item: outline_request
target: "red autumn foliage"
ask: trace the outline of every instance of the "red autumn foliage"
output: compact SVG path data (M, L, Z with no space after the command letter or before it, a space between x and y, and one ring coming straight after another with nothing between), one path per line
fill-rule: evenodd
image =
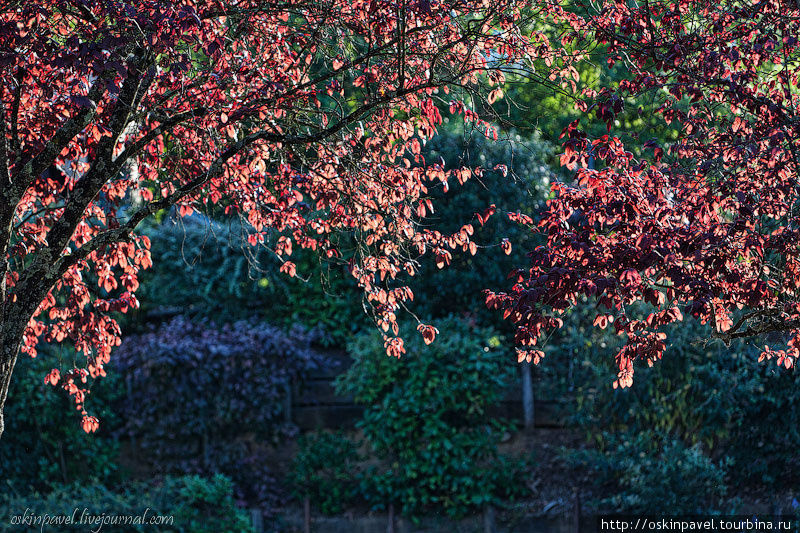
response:
M448 169L422 161L421 144L437 132L445 106L494 138L498 132L470 106L467 90L491 103L502 97L505 77L537 62L536 76L574 91L579 78L573 64L602 44L608 65L624 60L630 75L612 87L587 90L578 106L606 122L608 134L591 140L576 121L565 129L562 164L576 171L574 183L556 183L546 211L536 225L548 244L531 252L531 266L512 275L517 282L508 293L489 293L486 301L516 323L520 359L539 361L538 339L547 330L561 326L560 314L586 296L599 305L597 327L611 326L628 341L618 354L618 386L630 386L636 360L659 360L667 342L662 328L687 316L709 324L722 341L780 331L792 339L782 351L766 348L763 355L789 367L800 353L800 268L796 139L800 137L798 82L800 13L797 3L766 0L750 2L673 1L576 3L569 11L548 3L519 7L513 0L440 2L297 0L282 3L154 0L116 3L45 0L0 8L0 141L0 410L20 351L35 356L38 342L72 343L86 364L48 376L48 383L64 387L75 399L88 432L98 424L83 408L87 378L101 376L121 333L111 314L137 307L138 274L151 264L148 239L135 233L138 223L159 210L175 206L182 215L213 208L244 218L252 229L247 241L273 247L287 275L300 275L288 257L300 247L333 259L342 258L329 236L342 229L357 236L360 248L348 265L386 339L387 354L399 356L405 351L397 333L397 313L414 295L397 278L415 273L417 256L432 252L439 267L447 266L454 251L475 253L471 225L450 236L426 229L418 222L432 211L427 187L480 176L480 169ZM615 133L617 115L641 96L659 102L658 115L681 130L677 141L668 146L644 143L652 158L635 157ZM531 32L528 17L546 18L562 32ZM531 217L517 212L511 219L533 225ZM481 225L495 211L492 207L477 217ZM435 332L421 326L427 341Z
M152 0L115 2L45 1L6 4L0 11L0 141L0 410L19 350L35 357L38 342L72 343L86 363L47 380L68 390L84 415L84 429L94 431L98 424L83 408L85 377L103 375L113 347L120 343L120 329L112 314L137 307L138 274L151 265L149 241L135 232L137 224L155 212L175 205L181 215L212 208L243 217L252 229L247 241L272 247L285 261L281 270L291 276L301 274L287 257L298 248L312 249L331 259L342 257L328 236L342 230L356 234L362 247L349 267L380 327L387 332L387 352L401 355L403 343L397 338L396 311L414 295L394 279L404 271L413 275L417 256L432 251L443 266L453 250L472 250L469 229L452 236L429 231L417 222L432 211L427 186L468 179L481 169L447 169L422 161L420 144L435 134L442 119L439 109L448 107L495 137L497 132L470 107L475 98L500 99L506 72L522 69L536 58L558 65L551 78L558 83L569 59L566 50L551 46L545 33L522 31L530 14L511 0L471 0L418 2L359 0L287 1ZM560 17L561 9L543 4L536 15Z
M547 244L531 251L529 268L513 273L517 283L506 293L487 293L487 305L499 309L517 325L516 343L532 350L547 331L561 326L560 315L586 297L599 307L595 327L611 326L628 341L616 356L620 372L614 386L630 386L636 361L654 362L662 357L666 342L665 326L688 317L710 325L712 337L725 340L771 334L771 343L789 340L785 349L765 348L762 356L790 368L800 353L800 233L797 140L800 136L800 49L800 3L780 1L727 2L677 0L630 3L608 1L586 5L575 32L575 45L599 42L606 47L608 65L624 60L629 75L615 86L586 92L578 107L606 122L609 134L591 140L576 120L564 130L563 164L576 171L574 183L555 183L546 211L533 229L545 235ZM651 160L635 157L615 134L617 115L639 98L657 102L657 115L681 131L675 142L663 147L649 141L642 146L653 151Z
M421 334L426 345L431 344L435 340L435 336L439 333L438 329L430 325L419 324L417 329Z

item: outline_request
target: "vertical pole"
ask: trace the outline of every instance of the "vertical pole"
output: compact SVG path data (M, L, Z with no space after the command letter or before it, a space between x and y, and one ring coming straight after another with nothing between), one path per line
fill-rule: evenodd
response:
M393 533L395 532L394 523L394 505L390 502L388 509L388 518L387 533Z
M310 503L310 499L307 495L304 499L304 533L310 533L311 529L311 522Z
M261 509L255 508L251 510L251 518L253 529L255 533L264 533L263 522L262 516Z
M484 533L495 533L495 515L493 506L488 503L484 509Z
M524 425L526 429L533 429L535 422L534 400L532 378L532 366L530 362L523 361L521 364L522 382L522 397L523 407Z
M290 379L287 379L285 386L285 422L290 425L292 421L292 388Z

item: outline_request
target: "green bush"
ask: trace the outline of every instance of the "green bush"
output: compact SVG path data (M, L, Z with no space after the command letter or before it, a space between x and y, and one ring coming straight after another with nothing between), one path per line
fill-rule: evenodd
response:
M640 361L636 366L633 386L629 389L613 389L612 384L618 371L614 358L624 339L614 333L613 326L601 331L591 325L597 311L583 306L566 318L564 329L554 334L546 350L545 367L546 385L571 389L576 401L572 421L598 438L601 431L652 431L682 439L689 445L700 442L707 448L713 448L729 436L744 403L744 398L736 397L743 394L753 396L755 384L748 370L751 362L736 352L728 353L715 344L693 343L704 332L692 323L674 326L668 330L669 344L662 359L650 368ZM554 390L549 394L558 395L560 391Z
M356 465L358 455L354 444L342 434L322 433L304 435L299 440L299 450L293 461L290 477L294 496L298 499L308 498L323 514L332 515L339 513L355 498L357 486L355 481Z
M53 367L63 371L71 367L74 351L43 346L37 358L21 355L18 360L5 408L5 429L0 446L0 494L10 491L46 490L57 484L94 481L107 482L115 480L118 474L117 457L118 445L110 434L118 421L110 406L119 395L119 378L113 372L93 382L86 403L87 409L102 420L98 433L88 434L81 429L79 413L75 409L74 402L63 389L44 384L44 378Z
M225 476L218 474L209 479L196 476L188 476L180 478L168 478L161 489L159 496L165 502L166 508L171 508L179 531L203 533L235 533L253 530L252 526L246 514L235 506L234 502L232 482Z
M669 343L662 360L650 368L643 364L637 365L633 386L628 389L611 389L617 371L613 356L623 339L614 334L613 329L599 330L591 326L596 310L581 306L565 318L565 327L550 338L546 351L548 355L537 370L542 377L542 397L574 397L571 423L584 429L588 437L604 451L607 447L607 436L617 433L630 434L652 432L662 439L675 438L690 446L700 444L711 458L729 458L733 466L728 471L729 482L735 484L797 486L800 461L795 451L800 444L800 414L794 407L800 400L800 374L794 369L777 368L775 363L758 363L759 343L736 342L727 347L720 342L704 342L708 329L691 320L674 326L667 331Z
M581 462L596 472L595 483L611 496L594 503L605 512L614 511L638 514L649 514L664 512L671 514L702 514L718 510L727 491L725 482L727 462L716 463L702 453L700 445L686 447L682 441L675 439L664 439L648 432L634 434L626 433L605 436L608 446L605 452L594 450L572 456L574 461Z
M206 318L214 317L221 322L244 318L254 314L265 297L272 279L262 276L254 266L267 261L266 255L247 245L243 238L240 224L212 221L199 215L186 218L169 217L160 224L153 224L144 230L150 239L154 265L143 273L142 283L138 293L144 313L171 312ZM249 258L247 251L257 252Z
M364 415L358 424L363 430L366 441L381 463L368 469L361 475L361 491L369 503L377 509L393 502L407 516L413 517L426 510L434 508L451 516L460 516L517 491L522 479L508 480L499 474L499 469L506 470L509 464L497 461L497 444L506 425L488 416L488 409L500 399L514 368L499 336L493 330L473 327L463 321L450 318L436 322L440 333L433 344L425 346L418 334L406 334L406 355L399 359L387 358L380 335L361 334L348 346L355 363L337 382L339 393L352 395L356 403L364 406Z
M160 531L182 533L235 533L252 531L252 526L245 512L234 506L231 481L220 474L211 478L193 476L165 478L162 483L152 486L141 483L132 484L120 489L112 490L101 484L82 484L78 483L56 486L48 493L35 492L20 496L14 496L0 503L0 532L27 530L87 531L87 522L80 524L81 517L99 519L103 514L108 521L102 524L102 530L120 532ZM41 524L19 523L19 517L25 514L27 509L27 516L74 516L74 524L68 525L63 523L42 528ZM115 517L140 517L146 512L145 521L158 516L165 517L164 523L124 524ZM95 531L101 524L96 522L90 526Z

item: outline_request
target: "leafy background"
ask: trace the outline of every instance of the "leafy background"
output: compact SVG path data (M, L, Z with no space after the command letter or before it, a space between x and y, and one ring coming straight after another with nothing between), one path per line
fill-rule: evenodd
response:
M115 353L109 376L92 384L89 406L103 421L98 434L85 435L67 398L41 381L55 362L67 369L74 354L56 347L44 347L38 359L21 359L7 403L7 427L0 450L0 478L5 496L0 513L6 516L20 508L55 510L78 506L136 512L144 505L175 515L176 531L243 531L250 527L244 508L257 508L276 525L281 511L308 498L316 514L395 509L413 518L440 511L455 518L477 513L489 505L505 510L548 489L542 470L562 462L569 476L583 480L589 510L640 512L663 508L671 513L734 512L751 500L791 501L799 484L798 373L757 363L751 343L698 343L703 327L684 324L670 332L671 345L657 366L638 370L631 390L613 390L615 334L591 327L594 309L581 305L564 317L566 326L547 339L546 359L536 368L536 399L560 399L569 429L580 436L580 444L560 450L558 459L537 460L537 448L510 455L502 451L510 435L520 434L518 421L490 417L491 408L518 382L509 325L484 307L482 289L507 287L507 272L526 262L525 252L540 243L527 230L510 222L504 213L537 213L560 171L554 164L558 131L573 118L568 101L511 84L504 108L509 125L497 143L453 120L423 148L425 160L487 169L481 178L430 191L435 210L428 227L446 232L470 222L476 227L477 255L456 254L451 266L440 271L426 258L411 285L417 296L410 312L439 328L437 340L428 347L415 332L411 315L406 325L407 355L399 360L383 356L383 341L363 312L358 291L342 263L327 263L301 251L296 258L299 279L279 274L277 258L243 243L241 223L214 212L181 219L164 212L143 229L151 237L156 264L143 278L140 310L120 318L127 336ZM338 390L364 408L356 431L299 433L284 414L288 386L299 386L327 350L346 351L353 363L338 379ZM648 125L646 113L622 118L664 141L674 133ZM585 72L587 84L620 75L613 71ZM475 216L493 203L499 212L481 226ZM289 471L275 470L276 453L288 454ZM506 237L513 245L509 256L498 245ZM531 134L535 123L545 133Z

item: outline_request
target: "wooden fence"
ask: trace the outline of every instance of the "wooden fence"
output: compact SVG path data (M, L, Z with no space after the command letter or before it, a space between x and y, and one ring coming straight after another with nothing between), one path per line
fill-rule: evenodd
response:
M325 363L318 369L312 372L301 386L293 386L286 396L287 410L287 418L302 430L329 429L349 429L354 427L357 420L361 417L362 408L354 403L351 397L337 395L334 386L334 379L351 365L351 360L345 352L333 351L324 353ZM565 427L563 404L554 400L536 398L534 402L535 408L534 427ZM516 384L507 391L502 401L491 410L490 415L496 418L517 419L521 421L523 414L521 379Z

